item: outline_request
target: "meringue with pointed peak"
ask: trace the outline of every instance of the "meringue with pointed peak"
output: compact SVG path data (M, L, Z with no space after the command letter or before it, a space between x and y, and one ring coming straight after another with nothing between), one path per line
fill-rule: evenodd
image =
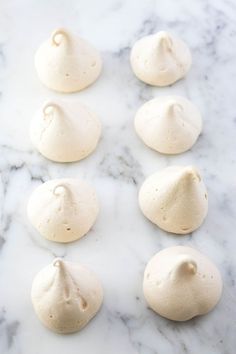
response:
M194 145L202 129L202 120L200 112L198 110L190 101L183 97L179 96L160 96L145 103L137 112L135 118L135 128L138 135L147 146L161 153L168 154L177 154L188 150Z
M56 102L46 102L41 109L37 111L31 122L30 129L30 137L33 144L43 156L53 161L60 162L69 162L78 161L90 155L95 149L98 143L101 133L101 124L96 114L92 112L84 105L78 102L72 101L60 101L60 103Z
M100 281L94 273L85 267L77 263L67 262L57 258L54 262L43 269L36 275L32 285L31 296L34 309L41 322L48 328L55 332L63 334L76 332L82 329L96 314L100 308L103 300L103 290Z
M181 246L176 246L167 248L157 253L148 263L144 272L143 289L146 300L150 308L160 315L174 321L186 321L196 316L206 314L214 308L220 299L222 291L222 281L220 273L214 264L204 255L192 248Z
M54 31L49 39L42 44L37 51L35 57L35 65L38 76L41 82L50 89L60 92L69 93L79 91L92 84L97 79L101 72L102 66L102 61L99 52L91 45L83 39L70 33L66 29L60 28Z
M29 219L31 223L40 234L49 240L64 243L74 241L84 236L91 228L95 222L99 211L98 201L95 190L85 182L77 179L67 178L62 179L56 179L48 181L39 186L32 194L29 200L27 210Z
M172 84L186 75L190 68L192 60L190 51L186 44L180 39L164 31L161 31L155 34L146 36L137 41L132 48L130 59L132 68L135 75L142 81L148 84L156 86L166 86Z
M151 221L163 230L177 234L187 234L197 229L202 223L206 216L208 209L208 200L206 188L199 173L194 167L190 166L185 167L181 166L171 166L153 174L146 179L141 187L139 194L139 205L144 215Z

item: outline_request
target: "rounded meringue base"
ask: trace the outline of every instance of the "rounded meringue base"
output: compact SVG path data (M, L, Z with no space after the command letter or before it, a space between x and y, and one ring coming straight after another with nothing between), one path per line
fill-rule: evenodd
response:
M98 145L100 138L100 134L98 138L94 144L94 145L91 150L87 151L82 157L80 153L77 156L73 154L69 159L68 156L65 160L65 158L58 158L58 155L56 154L49 154L48 151L45 151L41 149L37 146L35 146L40 154L45 158L51 161L58 163L65 163L65 164L74 162L78 162L83 160L90 156L96 149ZM32 142L32 139L31 140Z
M34 310L38 318L42 324L43 325L47 328L55 333L61 334L65 334L65 335L74 333L78 332L84 328L97 314L100 310L102 303L102 301L97 311L93 314L91 316L88 320L83 322L83 323L78 321L72 326L71 327L63 328L61 326L57 328L55 325L55 322L54 324L53 319L50 321L48 321L48 318L46 319L43 318L38 310L38 308L34 305L33 298L32 300Z
M41 83L47 88L53 91L64 94L73 93L79 92L89 87L96 82L100 75L101 75L102 69L102 63L99 70L99 71L93 78L93 79L85 84L81 84L81 81L74 81L73 83L61 85L57 85L54 80L49 80L47 76L46 78L45 76L38 67L37 63L35 58L35 65L38 77ZM66 78L64 78L64 79L66 83Z

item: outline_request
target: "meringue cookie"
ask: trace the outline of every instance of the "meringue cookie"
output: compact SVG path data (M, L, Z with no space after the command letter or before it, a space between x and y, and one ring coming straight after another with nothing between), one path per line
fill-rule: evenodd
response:
M60 92L68 93L82 90L93 83L97 79L101 72L102 66L102 61L100 55L97 50L86 41L77 36L73 35L66 30L59 28L54 31L49 39L42 44L37 51L35 57L35 65L38 76L41 82L50 89Z
M79 264L70 262L66 262L56 258L54 262L43 269L36 275L32 285L31 296L34 309L38 317L43 324L50 329L55 332L63 334L75 332L81 330L96 314L101 306L103 298L103 291L101 283L95 274L85 267Z
M136 76L142 81L148 84L156 86L166 86L172 84L186 75L190 68L192 60L190 51L186 44L180 39L164 31L161 31L155 34L143 37L135 43L132 49L130 59L132 68Z
M176 246L167 248L157 253L148 263L145 270L143 284L144 295L150 308L162 316L175 321L186 321L196 316L206 314L214 308L221 297L222 289L222 281L220 273L214 264L205 256L193 248L181 246Z
M178 234L186 234L192 232L200 226L206 216L208 209L208 200L206 188L198 172L194 167L190 166L185 167L181 166L171 166L153 174L144 181L139 193L139 205L144 215L151 221L162 229L166 231Z
M57 162L69 162L78 161L86 157L94 151L98 143L101 133L101 124L97 116L84 105L77 102L65 102L63 101L59 103L55 102L48 102L36 113L31 122L30 131L30 137L33 144L44 157Z
M198 110L190 101L183 97L179 96L161 96L145 103L137 112L135 118L135 128L138 135L144 142L149 147L159 152L167 154L177 154L188 150L194 145L202 129L202 119Z
M93 188L85 182L76 179L68 178L56 179L48 181L39 186L32 194L29 200L27 210L29 219L31 223L39 233L47 239L53 241L65 243L79 239L89 231L95 222L99 211L97 196Z

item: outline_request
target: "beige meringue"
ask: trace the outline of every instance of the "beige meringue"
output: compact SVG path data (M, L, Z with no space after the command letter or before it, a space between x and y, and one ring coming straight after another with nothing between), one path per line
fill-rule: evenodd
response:
M142 81L148 84L156 86L166 86L172 84L186 75L190 68L192 60L190 51L186 44L180 39L164 31L161 31L155 34L143 37L135 43L132 49L130 59L132 68L136 76Z
M222 281L220 273L214 264L204 255L192 248L181 246L176 246L167 248L157 253L148 263L145 270L143 284L144 295L150 308L162 316L175 321L186 321L196 316L206 314L214 308L221 297L222 289Z
M98 143L101 133L101 124L97 116L84 105L78 102L72 101L60 101L60 103L55 101L56 102L48 102L36 113L31 122L30 129L30 137L33 144L44 157L57 162L69 162L78 161L86 157L94 151Z
M200 112L198 110L190 101L183 97L179 96L160 96L145 103L137 112L135 118L135 128L138 135L144 142L149 147L159 152L167 154L177 154L188 150L194 145L202 129L202 120Z
M81 238L89 231L95 222L99 211L98 201L95 190L85 182L80 180L69 178L62 179L56 179L48 181L39 186L32 194L29 200L27 210L29 219L31 223L40 234L49 240L64 243L73 241Z
M37 51L35 57L35 66L40 80L44 85L53 90L66 93L80 91L93 83L97 79L101 72L102 66L102 61L100 55L96 49L83 39L70 33L66 29L59 28L54 31L49 39L42 44Z
M97 313L101 306L103 298L103 291L101 283L95 274L85 267L77 263L67 262L57 258L54 262L43 269L36 275L32 285L31 296L34 309L41 322L47 327L55 332L63 334L75 332L81 330Z
M193 166L171 166L153 174L146 179L141 187L139 194L139 205L144 215L151 221L162 229L166 231L178 234L186 234L192 232L200 226L206 216L208 209L208 200L206 188L198 171Z

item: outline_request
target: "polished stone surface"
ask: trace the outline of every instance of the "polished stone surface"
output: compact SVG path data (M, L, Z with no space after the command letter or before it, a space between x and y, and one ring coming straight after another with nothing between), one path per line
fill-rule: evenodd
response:
M101 1L83 0L78 1L55 0L49 1L16 0L1 2L0 25L0 166L1 174L0 201L0 354L78 354L183 354L235 354L236 313L236 292L235 288L236 270L236 208L236 124L235 93L236 69L236 3L232 0L165 1L105 0ZM151 256L164 247L179 244L196 247L215 262L223 276L224 287L222 299L216 308L206 316L197 318L185 323L175 323L160 317L148 309L142 293L142 279L145 266ZM57 255L72 261L79 261L95 270L103 282L105 295L103 307L94 320L80 333L64 336L54 334L42 326L35 315L30 298L30 290L33 277L39 270L53 260ZM193 164L200 169L209 193L209 213L202 227L192 234L184 236L177 236L165 233L146 220L139 210L137 199L138 189L146 176L161 168L174 164ZM77 177L84 178L96 187L100 199L101 211L96 224L88 235L79 241L65 245L56 244L45 240L31 227L26 215L26 204L32 190L46 180L60 177ZM59 164L48 161L37 153L32 146L28 134L29 123L34 113L44 101L55 98L82 101L99 114L103 127L102 139L95 153L81 162L69 164ZM38 80L34 67L34 54L39 44L57 27L67 27L89 40L101 51L104 63L102 75L94 85L77 94L63 95L47 90ZM134 114L141 104L155 96L166 94L182 94L194 102L202 112L204 125L203 132L195 146L189 152L176 156L164 156L148 149L136 135L133 126ZM192 51L193 65L186 78L169 87L163 88L150 87L139 81L132 73L129 62L130 49L137 38L163 29L171 31L185 40Z

